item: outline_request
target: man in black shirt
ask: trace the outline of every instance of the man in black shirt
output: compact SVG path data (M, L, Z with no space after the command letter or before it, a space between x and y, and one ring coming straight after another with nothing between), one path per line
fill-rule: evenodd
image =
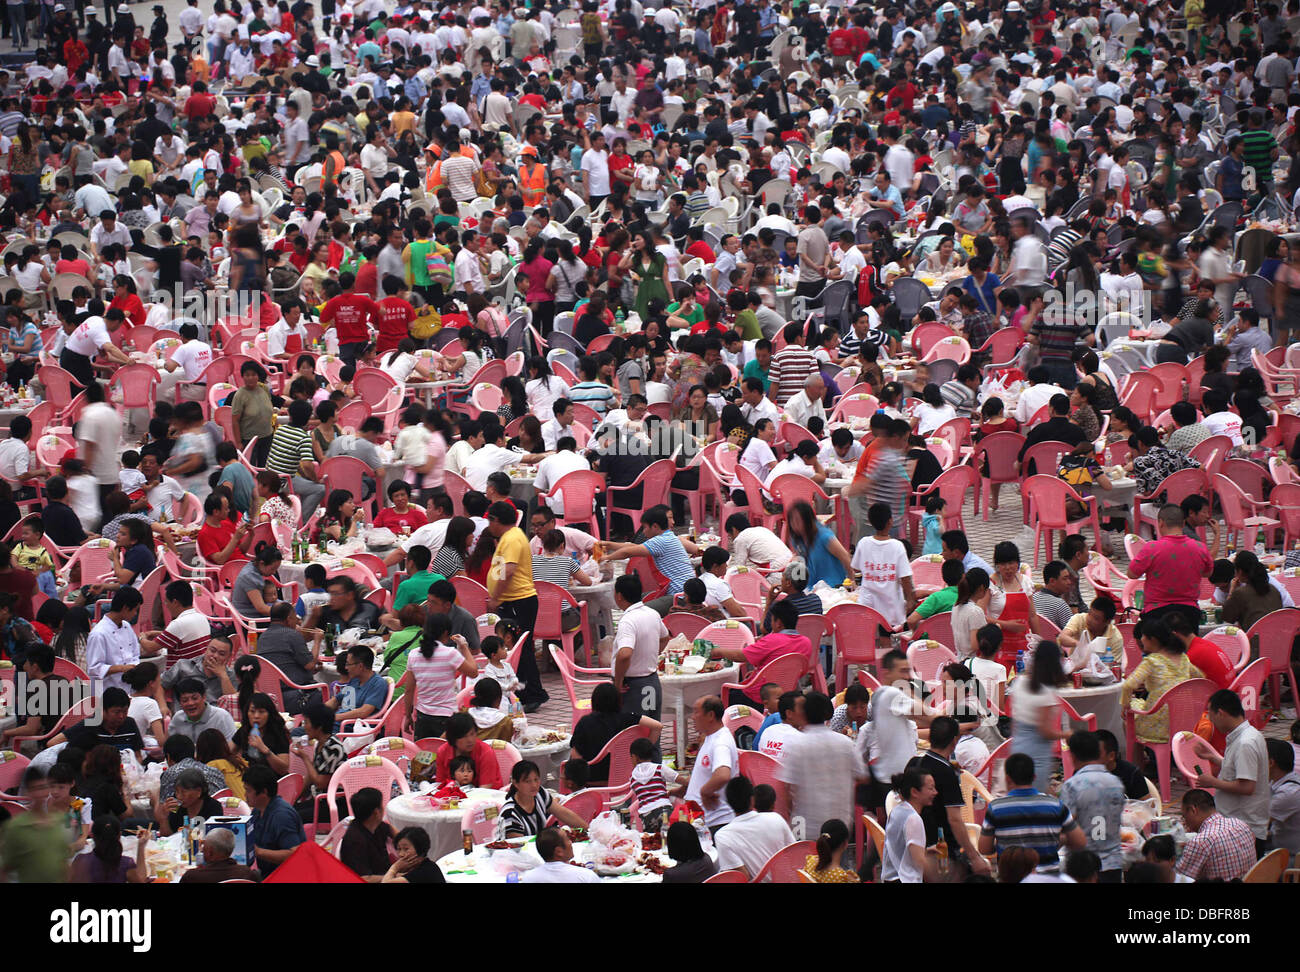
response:
M62 547L76 547L86 540L86 533L76 513L65 502L68 490L66 480L63 476L51 476L46 483L47 502L42 512L45 534L56 545Z
M101 718L98 724L89 724L93 716L70 727L49 741L50 747L63 742L87 752L98 745L109 745L119 750L131 749L143 765L143 740L137 725L128 715L130 701L126 691L113 685L105 689L100 704Z
M15 661L22 669L23 680L15 679L13 701L16 724L0 734L0 749L17 749L22 738L46 735L52 731L60 718L62 708L72 703L71 686L65 678L53 675L55 657L53 648L37 642L23 647L20 662L16 655ZM49 700L63 700L63 705L48 705Z
M958 859L965 858L965 865L977 873L990 873L990 866L971 841L962 818L964 804L957 769L951 761L961 731L956 719L943 715L933 720L930 727L931 749L908 762L908 769L928 773L933 777L938 794L932 804L921 811L922 820L925 826L927 847L934 846L942 836L948 846L950 857Z
M1083 429L1068 419L1070 407L1069 398L1062 394L1056 394L1049 400L1050 418L1036 426L1027 433L1025 442L1018 456L1018 461L1023 461L1026 451L1038 442L1051 441L1064 442L1072 446L1078 446L1087 439ZM1035 470L1028 470L1028 474L1033 474Z
M1114 734L1107 730L1097 730L1096 735L1101 746L1102 760L1107 770L1118 777L1124 783L1126 798L1131 799L1146 799L1150 794L1147 779L1136 765L1121 758L1119 754L1119 744Z
M351 797L351 805L353 820L343 837L338 855L342 862L369 883L379 883L390 867L387 849L387 842L396 838L392 827L383 820L382 796L378 790L372 787L364 787Z

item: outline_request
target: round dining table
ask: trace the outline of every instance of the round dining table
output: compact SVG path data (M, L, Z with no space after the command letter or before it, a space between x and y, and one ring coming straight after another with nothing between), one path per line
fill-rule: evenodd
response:
M419 791L398 795L389 801L384 817L398 832L407 827L417 827L428 834L431 844L428 856L437 859L462 848L462 822L466 809L480 805L501 806L505 800L505 790L473 787L455 808L434 808L429 798L435 787L423 782Z

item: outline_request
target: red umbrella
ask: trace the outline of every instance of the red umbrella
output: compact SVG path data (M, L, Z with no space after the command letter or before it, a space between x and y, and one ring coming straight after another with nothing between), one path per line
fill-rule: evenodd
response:
M275 869L271 875L265 878L264 883L365 883L362 878L313 841L309 840L297 848L293 854Z

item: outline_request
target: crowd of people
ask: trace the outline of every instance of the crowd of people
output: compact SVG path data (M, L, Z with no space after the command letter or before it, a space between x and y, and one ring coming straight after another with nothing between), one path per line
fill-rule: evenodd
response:
M538 595L610 582L616 617L579 633L579 650L608 652L584 715L575 708L565 793L609 782L608 741L637 725L630 788L643 827L664 830L671 883L758 872L795 839L813 841L801 870L822 882L956 880L1152 882L1240 879L1271 850L1300 851L1293 743L1264 736L1237 660L1203 635L1203 603L1246 630L1294 606L1288 588L1248 544L1236 508L1210 488L1226 459L1259 471L1252 511L1298 476L1290 337L1300 324L1300 244L1288 234L1300 188L1297 2L923 3L889 6L778 2L595 0L551 4L217 0L208 15L190 0L172 25L159 5L147 27L127 5L9 4L4 36L33 59L0 73L5 401L13 408L0 456L0 647L11 685L48 693L84 673L104 715L81 723L18 697L2 743L34 757L4 799L0 867L17 881L147 881L146 843L221 810L216 793L245 802L257 850L246 867L219 829L185 882L265 878L305 841L357 727L435 741L437 783L505 789L501 836L534 836L543 863L520 880L585 883L567 827L585 827L528 759L503 773L489 745L551 700L533 635L580 628L579 613ZM817 678L695 700L691 765L663 765L661 653L686 615L753 626L749 644L713 648L712 661L752 671L793 652ZM1120 816L1169 770L1170 712L1144 710L1176 685L1213 682L1199 734L1206 762L1176 808L1187 840L1155 835L1125 864ZM951 471L966 468L995 519L1010 488L1040 526L1027 481L1066 489L1065 518L1093 517L1094 548L1070 528L1037 579L1010 538L973 551ZM372 882L442 882L426 832L385 822L385 793L354 793L340 859ZM875 613L856 637L875 651L860 682L833 684L840 667L799 626L838 590ZM1074 678L1115 682L1134 737L1061 728L1057 692ZM363 576L312 562L286 584L283 568L381 531L394 539ZM959 774L980 770L1009 738L1004 785L969 832ZM951 658L931 679L914 670L906 644L938 627ZM166 764L147 811L133 799L124 765ZM756 749L779 767L771 781L741 774L739 752ZM458 579L481 583L494 634L464 602ZM732 706L761 709L762 726L732 734ZM745 602L738 569L763 575L761 603ZM1202 487L1178 496L1169 476L1203 470ZM285 678L278 696L258 688L264 662ZM938 558L939 576L921 586L917 558ZM861 832L864 811L883 834L878 854ZM1142 591L1113 590L1096 558ZM1118 536L1142 536L1118 567ZM701 818L669 821L684 800ZM345 646L348 631L384 641Z

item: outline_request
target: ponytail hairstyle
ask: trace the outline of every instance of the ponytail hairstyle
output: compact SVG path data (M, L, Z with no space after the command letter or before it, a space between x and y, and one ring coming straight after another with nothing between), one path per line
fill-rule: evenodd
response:
M957 605L968 603L977 592L989 587L990 583L989 574L982 568L977 567L969 569L957 584Z
M1001 647L1003 636L1000 628L996 624L990 623L983 626L976 631L977 651L981 658L992 659Z
M247 724L247 711L256 690L256 683L261 671L260 660L253 655L244 655L234 661L232 668L235 676L237 687L238 708L243 722Z
M435 648L450 632L450 620L447 615L435 613L429 613L426 618L424 629L421 637L420 652L425 659L431 659Z
M817 867L818 871L827 869L833 862L835 853L842 849L847 843L849 834L847 827L839 818L834 818L825 822L820 829L816 842L816 849L818 858Z
M398 345L393 351L389 353L385 362L385 366L392 366L396 359L403 354L413 354L417 350L415 342L413 338L407 337L401 340Z
M1235 570L1244 576L1257 595L1263 596L1267 593L1270 587L1268 570L1260 562L1257 556L1252 551L1243 551L1237 554L1234 563Z
M122 857L123 851L121 840L121 822L115 814L107 813L96 818L92 825L93 855L100 860L107 870L111 872L116 869Z

